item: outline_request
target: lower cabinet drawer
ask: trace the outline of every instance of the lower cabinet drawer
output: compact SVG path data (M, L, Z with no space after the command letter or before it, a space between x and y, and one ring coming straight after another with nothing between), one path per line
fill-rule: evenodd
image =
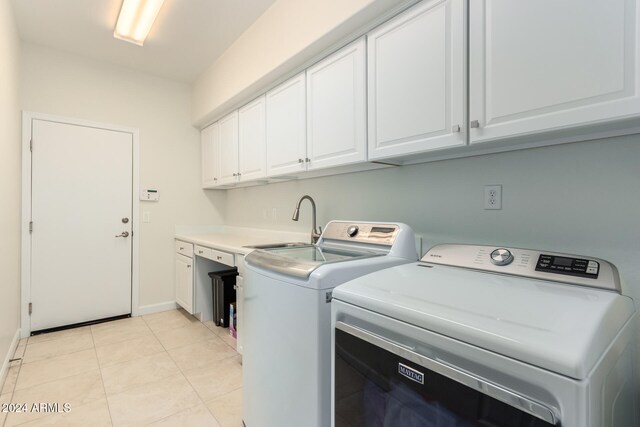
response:
M234 255L230 253L220 251L202 246L196 244L194 251L194 255L209 259L229 266L234 266Z
M194 244L185 242L178 240L175 241L175 246L176 252L188 257L191 258L193 257L193 245Z
M194 255L210 259L211 257L211 249L199 245L195 245L194 250Z
M235 265L234 262L234 255L229 253L224 252L215 250L216 249L211 249L211 257L210 259L232 267Z

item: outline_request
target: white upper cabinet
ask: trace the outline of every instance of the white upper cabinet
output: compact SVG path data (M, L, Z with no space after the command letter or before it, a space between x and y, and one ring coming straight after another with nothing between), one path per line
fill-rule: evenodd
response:
M218 185L220 160L219 155L219 126L217 122L202 130L201 134L202 178L202 188L211 188Z
M266 151L265 128L265 96L261 96L243 107L239 111L238 153L239 159L239 168L238 177L240 182L266 177Z
M311 170L366 161L366 82L365 59L365 39L361 38L313 66L307 69L307 154L309 160L308 169Z
M219 120L220 144L219 152L220 154L220 174L218 182L222 185L237 183L238 165L238 111L236 110Z
M465 145L466 141L465 55L465 0L433 0L423 2L377 28L368 34L368 158L372 160L413 154L432 150Z
M267 155L267 176L277 176L300 172L306 170L306 116L305 73L301 73L272 90L266 94L266 133Z
M598 123L640 114L639 86L640 82L638 20L638 2L634 0L587 1L579 0L535 0L519 1L473 0L470 4L470 141L474 143Z

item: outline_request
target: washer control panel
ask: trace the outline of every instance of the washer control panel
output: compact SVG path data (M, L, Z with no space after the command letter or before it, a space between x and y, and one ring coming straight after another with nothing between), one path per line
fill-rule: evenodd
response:
M500 248L493 251L490 256L491 258L491 262L495 265L502 266L510 264L513 260L513 256L511 252L507 249L503 248Z
M594 279L598 278L600 263L596 261L582 258L577 258L560 256L547 254L540 254L538 258L535 270L538 271L558 274L569 275Z
M389 246L392 246L400 230L399 224L375 223L361 223L342 221L333 221L328 223L322 235L323 240L330 240L351 242Z
M474 269L484 271L532 278L604 289L621 292L619 276L616 267L606 261L595 258L524 249L473 245L451 244L442 244L432 248L421 258L422 262Z

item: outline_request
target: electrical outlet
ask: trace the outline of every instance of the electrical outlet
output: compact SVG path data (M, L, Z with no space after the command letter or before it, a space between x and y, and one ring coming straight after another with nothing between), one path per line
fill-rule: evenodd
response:
M484 188L484 210L502 210L502 185L486 185Z

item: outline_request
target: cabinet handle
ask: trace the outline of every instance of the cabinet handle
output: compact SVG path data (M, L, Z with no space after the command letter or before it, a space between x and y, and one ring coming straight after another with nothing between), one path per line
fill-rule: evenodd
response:
M239 175L237 173L233 173L234 178L235 177Z
M298 160L299 163L304 163L304 160L300 158Z
M217 260L222 260L222 257L221 256L217 256Z
M215 182L216 181L219 179L216 177L213 178Z
M480 126L479 122L478 120L474 120L470 122L470 128L479 128Z
M241 175L241 173L238 173L237 176L240 177Z
M187 265L187 268L191 268L191 265Z
M311 159L307 157L306 159L305 157L305 161L308 163L312 160Z
M201 254L204 252L200 250L199 249L198 253Z
M461 131L461 129L460 125L454 125L452 128L452 132L456 133Z
M184 247L180 247L179 250L184 250Z

